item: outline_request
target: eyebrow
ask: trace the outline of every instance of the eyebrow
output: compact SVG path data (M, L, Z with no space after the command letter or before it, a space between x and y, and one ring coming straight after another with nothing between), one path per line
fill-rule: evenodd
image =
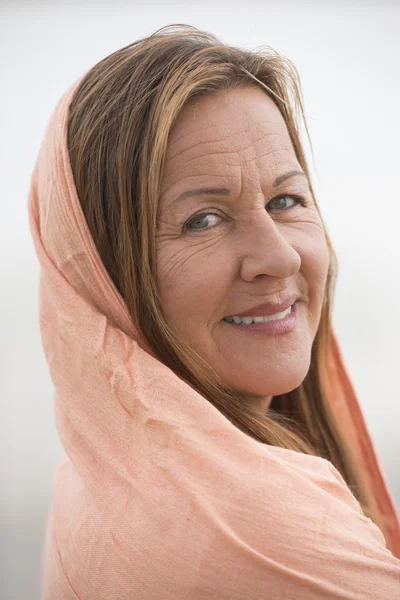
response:
M174 201L177 202L186 198L195 196L200 195L220 195L225 196L230 194L230 190L226 188L204 187L205 188L200 188L186 191L180 194ZM300 171L293 170L282 175L276 178L273 183L273 187L277 187L286 180L292 177L297 176L301 176L307 178L304 172Z

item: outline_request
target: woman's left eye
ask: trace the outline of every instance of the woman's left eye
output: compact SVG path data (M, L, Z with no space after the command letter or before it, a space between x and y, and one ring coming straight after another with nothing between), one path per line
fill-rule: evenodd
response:
M270 205L275 202L280 202L285 199L289 199L293 200L296 205L299 204L305 205L305 201L300 197L295 195L287 194L281 194L269 202L268 205ZM277 207L273 207L273 209L280 208L287 209L292 207L294 205L287 207L281 207L283 206Z

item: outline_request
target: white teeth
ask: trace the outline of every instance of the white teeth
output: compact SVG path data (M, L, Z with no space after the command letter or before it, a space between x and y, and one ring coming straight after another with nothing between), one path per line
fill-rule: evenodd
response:
M245 324L247 325L252 323L253 321L253 317L249 316L251 317L243 317L238 319ZM236 322L237 322L236 319L238 317L234 317L235 321Z
M257 317L251 317L253 316L245 317L240 317L236 316L230 317L226 317L222 320L229 322L237 324L243 324L248 325L253 323L268 322L283 319L287 315L291 313L293 307L289 307L288 309L279 313L272 315Z
M264 317L260 316L262 317L254 317L254 323L259 323L264 321Z

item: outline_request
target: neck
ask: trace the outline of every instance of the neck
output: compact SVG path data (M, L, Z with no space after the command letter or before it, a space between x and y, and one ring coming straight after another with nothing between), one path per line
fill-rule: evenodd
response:
M265 414L267 413L273 398L273 396L246 395L244 398L249 405L255 410L261 414Z

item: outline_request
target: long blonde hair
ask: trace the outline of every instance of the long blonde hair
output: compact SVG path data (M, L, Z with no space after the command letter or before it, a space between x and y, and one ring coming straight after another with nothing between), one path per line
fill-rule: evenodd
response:
M271 409L264 415L253 413L235 390L228 388L209 364L173 332L164 316L156 284L156 225L163 166L170 129L184 105L191 97L252 84L261 87L276 103L286 123L298 161L308 178L313 199L318 208L300 138L299 116L310 139L305 119L299 75L293 63L267 46L257 52L229 47L213 35L188 26L169 26L148 37L126 46L103 59L84 76L71 102L68 125L68 145L72 169L79 199L98 252L113 282L124 299L133 322L141 334L149 343L160 360L198 391L240 429L260 442L328 459L340 472L365 512L377 525L384 516L374 512L372 498L362 472L331 408L328 395L329 385L328 352L334 286L337 273L337 260L326 230L325 234L330 256L330 263L320 323L313 343L310 370L300 386L287 394L275 397Z

